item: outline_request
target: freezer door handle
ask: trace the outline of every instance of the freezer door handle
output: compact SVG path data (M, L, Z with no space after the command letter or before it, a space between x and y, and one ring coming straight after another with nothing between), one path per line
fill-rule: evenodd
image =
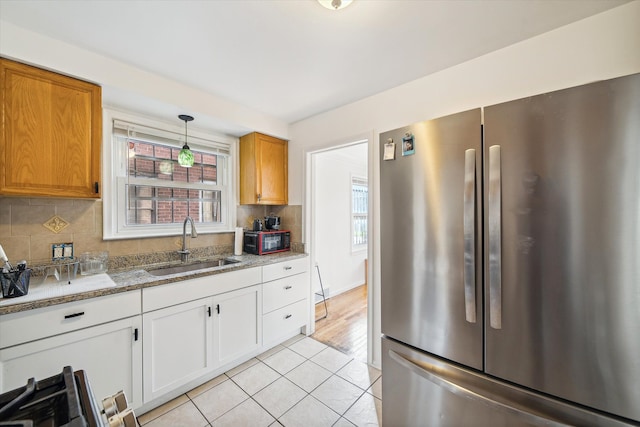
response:
M488 238L489 252L489 310L490 326L494 329L502 329L502 315L501 306L502 302L501 269L501 149L499 145L494 145L489 148L489 172L488 195L488 222L489 234Z
M567 427L571 424L566 424L546 417L528 412L494 399L479 392L466 388L439 374L440 372L444 372L441 368L424 361L416 361L393 350L388 350L389 357L399 364L413 373L454 394L465 399L479 401L497 411L501 411L521 420L523 424L539 425L559 427Z
M476 160L475 149L466 149L465 154L464 202L463 207L464 258L464 281L465 313L466 321L472 323L476 323L476 308L475 263L475 214L476 208L475 204L476 196Z

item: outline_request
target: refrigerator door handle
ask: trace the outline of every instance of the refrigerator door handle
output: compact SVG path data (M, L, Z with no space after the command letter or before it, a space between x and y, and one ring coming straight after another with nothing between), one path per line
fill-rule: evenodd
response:
M528 412L491 398L484 394L464 387L446 378L438 373L445 372L441 368L426 362L420 360L419 365L413 360L393 350L389 349L388 351L390 358L413 373L454 394L460 397L481 402L491 408L517 418L528 424L561 427L567 427L571 424L566 424L546 417Z
M476 291L475 268L475 214L476 208L475 204L476 196L476 160L475 149L466 149L465 154L464 202L463 205L463 223L464 245L464 284L465 306L465 313L466 321L470 323L476 323Z
M501 305L502 301L501 270L501 147L497 145L489 147L489 172L488 195L488 216L489 272L489 308L490 326L494 329L502 329L502 314Z

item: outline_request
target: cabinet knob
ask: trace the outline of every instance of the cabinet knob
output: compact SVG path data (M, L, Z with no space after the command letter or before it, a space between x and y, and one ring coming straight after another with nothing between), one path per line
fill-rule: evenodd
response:
M290 319L288 318L292 317L292 314L287 314L285 317L285 319Z
M288 290L292 288L292 286L290 285L288 285L283 288L286 290Z
M283 269L286 270L290 270L293 268L290 266L284 266Z
M261 199L261 195L259 192L257 195L257 200L260 201Z

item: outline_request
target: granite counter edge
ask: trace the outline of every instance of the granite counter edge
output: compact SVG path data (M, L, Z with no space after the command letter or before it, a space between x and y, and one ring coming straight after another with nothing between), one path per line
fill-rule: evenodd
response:
M108 273L112 280L116 283L116 287L110 287L28 302L12 304L0 307L0 316L30 310L98 297L138 290L149 287L153 287L185 280L214 275L256 267L294 259L309 257L304 253L289 253L287 254L277 254L258 257L243 255L234 258L243 258L240 264L227 266L223 269L206 269L201 271L181 273L163 277L152 276L142 266L124 271L119 271Z

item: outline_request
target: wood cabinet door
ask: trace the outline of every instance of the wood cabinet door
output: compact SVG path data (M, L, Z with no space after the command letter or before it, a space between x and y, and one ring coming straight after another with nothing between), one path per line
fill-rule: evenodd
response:
M144 341L143 339L144 401L148 402L208 373L212 369L211 332L211 297L198 300L143 314Z
M214 342L213 346L215 366L219 367L238 359L261 346L261 328L262 312L261 308L262 286L258 285L219 295L214 298Z
M258 203L270 205L286 205L288 202L288 152L287 141L282 140L265 135L257 135L257 154L258 158L257 167L258 190L259 198Z
M286 205L288 201L288 141L255 132L244 136L240 140L240 204Z
M7 60L0 59L0 104L2 108L0 143L0 194L27 196L45 196L79 198L100 198L100 148L102 135L101 90L99 86L55 73Z

